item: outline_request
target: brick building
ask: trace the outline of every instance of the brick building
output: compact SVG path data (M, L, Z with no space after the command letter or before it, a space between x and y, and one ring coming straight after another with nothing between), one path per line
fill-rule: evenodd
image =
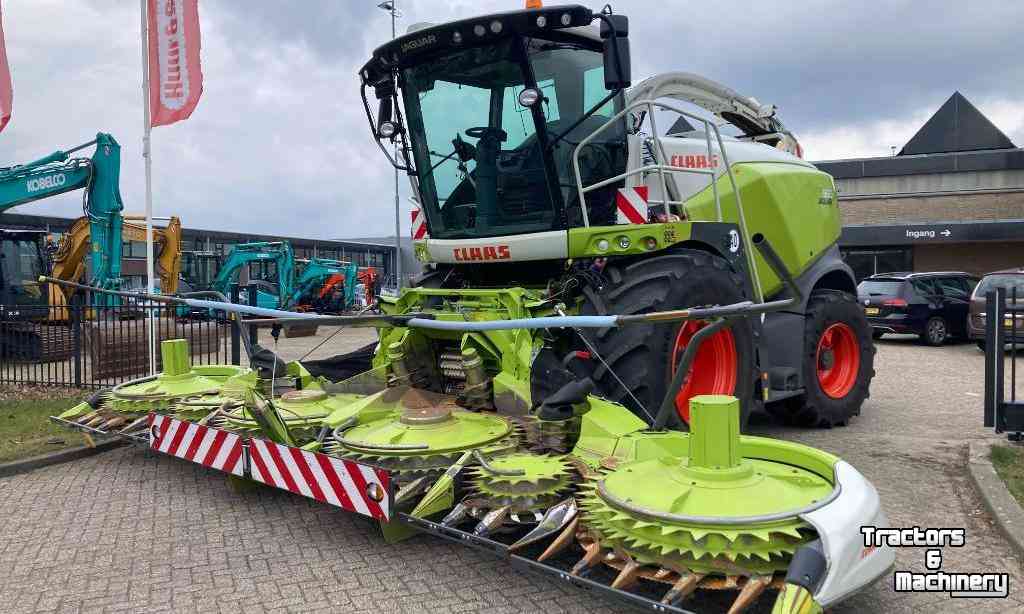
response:
M844 227L839 247L859 278L878 272L905 271L962 270L979 274L996 269L1024 266L1024 149L1018 148L959 92L954 93L895 156L818 162L816 166L835 177Z

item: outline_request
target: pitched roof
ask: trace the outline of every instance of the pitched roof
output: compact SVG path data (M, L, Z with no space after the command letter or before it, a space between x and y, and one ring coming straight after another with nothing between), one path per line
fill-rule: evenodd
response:
M961 94L957 91L947 100L905 145L898 155L909 155L943 153L984 150L1011 149L1015 147L1011 140Z

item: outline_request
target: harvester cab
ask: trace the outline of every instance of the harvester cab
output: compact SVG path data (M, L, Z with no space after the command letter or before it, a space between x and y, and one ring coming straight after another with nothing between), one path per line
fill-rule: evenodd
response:
M774 108L695 74L671 73L652 77L631 88L629 29L627 17L571 4L489 15L438 25L414 26L409 33L378 48L360 72L367 119L383 152L408 173L427 228L415 242L415 256L426 264L419 286L444 289L524 287L535 291L535 300L564 304L566 314L630 313L793 297L752 243L756 235L765 238L795 278L802 298L797 307L724 329L698 353L677 403L680 421L687 422L688 400L699 394L732 394L742 400L744 420L757 405L801 425L842 425L859 413L873 375L873 346L868 325L856 302L854 276L839 254L840 219L833 179L802 160L799 144L778 118ZM594 356L592 376L601 394L630 406L641 417L661 401L690 340L707 322L687 322L648 327L645 331L587 333L578 348ZM682 103L697 105L703 113L684 110Z

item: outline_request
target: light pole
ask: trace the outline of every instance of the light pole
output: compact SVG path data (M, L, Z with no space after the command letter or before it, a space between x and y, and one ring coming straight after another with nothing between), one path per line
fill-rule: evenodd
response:
M397 167L394 170L394 207L395 239L395 271L397 288L400 290L402 286L402 256L400 222L399 179L399 173ZM396 38L396 21L400 14L396 5L398 0L386 0L377 5L380 9L388 11L391 15L392 39ZM396 162L398 148L397 143L393 144L393 155Z

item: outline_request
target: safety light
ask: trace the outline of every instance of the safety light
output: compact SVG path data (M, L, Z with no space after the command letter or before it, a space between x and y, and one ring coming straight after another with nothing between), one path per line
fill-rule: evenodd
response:
M541 96L540 91L535 88L528 88L521 91L518 95L518 101L521 106L526 107L532 107L540 100Z
M455 31L452 35L452 39L453 43L457 44L461 43L463 38L461 32L457 31Z
M536 20L536 24L538 28L543 28L547 25L547 21L546 16L542 15L539 15Z
M392 122L383 122L379 128L379 133L381 137L386 138L392 138L397 132L397 125Z
M568 26L571 24L572 20L570 13L563 13L561 16L561 22L563 26Z
M628 236L623 235L618 238L618 244L620 248L624 250L628 249L631 245L631 241Z
M609 242L605 239L600 239L596 244L597 249L602 252L607 251L609 247Z
M496 34L500 34L503 28L502 22L498 20L493 20L490 24L490 29L492 33Z
M658 245L656 239L652 237L648 237L644 239L646 249L650 251L656 249Z
M480 37L484 36L486 32L486 28L483 25L479 24L475 26L474 27L474 34L479 37Z

